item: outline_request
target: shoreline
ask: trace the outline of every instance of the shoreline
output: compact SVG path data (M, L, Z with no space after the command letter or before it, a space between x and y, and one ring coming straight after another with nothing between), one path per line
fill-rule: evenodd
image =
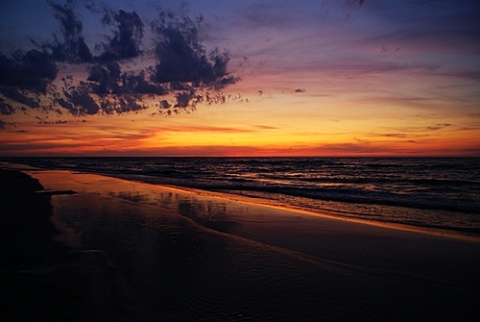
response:
M197 194L202 194L208 196L222 198L236 202L248 203L254 205L260 205L268 207L280 209L288 211L301 213L307 215L348 222L380 227L389 229L413 232L426 234L441 237L459 239L473 242L480 243L480 236L463 233L456 231L444 229L437 229L384 221L371 220L344 216L297 207L280 204L267 199L250 197L237 194L186 187L167 184L158 184L145 182L140 180L126 179L121 176L106 175L100 174L109 177L130 180L142 183L167 187Z
M65 176L85 178L82 182L82 186L94 186L89 180L99 183L98 191L116 199L120 199L135 204L140 204L157 207L174 215L184 217L205 228L230 235L309 255L315 255L316 250L312 251L306 243L301 244L291 242L306 237L304 231L313 231L311 238L325 238L322 234L337 232L345 239L350 239L354 236L363 242L363 238L392 238L400 240L426 240L448 244L468 244L480 251L479 238L453 234L448 236L444 233L407 226L368 221L360 219L342 218L333 215L323 214L268 204L259 203L254 200L240 196L213 192L202 190L175 186L154 184L97 174L66 171L42 170L35 176L35 171L29 172L42 181L41 174L55 173L62 172ZM270 231L278 232L279 236L293 234L288 238L280 238ZM58 187L65 190L70 186L62 184ZM105 187L100 186L100 182L105 183ZM158 204L158 199L163 200ZM324 254L320 252L320 258ZM72 188L78 192L83 192Z
M426 234L441 237L458 239L473 242L480 243L480 236L454 230L444 229L439 229L413 225L384 221L372 220L338 215L326 212L322 212L278 203L267 199L251 197L232 193L208 190L170 184L158 183L151 181L143 181L128 175L117 175L113 174L89 172L65 170L60 170L74 173L95 174L97 175L145 184L169 188L205 196L222 198L235 202L239 202L265 206L295 212L302 213L306 215L321 217L330 219L380 227L390 229L406 231ZM40 169L43 171L56 171L48 169Z
M41 267L33 267L26 273L30 278L22 288L27 290L40 283L52 292L63 284L63 298L73 311L56 312L50 305L47 315L77 315L77 320L88 320L78 312L84 307L93 307L92 316L122 321L181 320L253 320L274 321L295 319L301 321L320 319L333 320L389 320L459 318L472 321L480 317L475 305L480 299L479 257L480 248L477 242L389 228L305 213L300 211L233 200L205 193L120 179L96 174L49 170L27 170L48 191L75 191L75 194L39 194L51 199L53 214L51 220L62 233L54 238L73 250ZM88 275L88 282L79 287L75 281ZM82 294L83 302L73 301L75 295Z
M0 162L0 168L12 169L22 171L27 173L31 171L66 171L71 173L90 174L97 175L129 181L174 189L206 196L222 198L236 202L241 202L282 209L289 211L302 213L308 215L322 217L331 219L381 227L390 229L414 232L441 237L458 239L473 242L480 243L480 235L475 234L453 229L441 228L435 228L418 225L414 225L396 222L361 218L349 216L343 216L326 211L322 211L285 204L259 197L252 197L233 193L196 188L172 184L159 183L152 179L146 180L138 179L138 176L133 176L125 174L116 174L96 172L52 169L38 168L32 166L20 164L13 164L4 162Z
M444 229L444 230L391 222L385 221L384 222L359 218L355 218L337 215L324 212L320 212L308 209L279 204L268 199L256 198L236 194L217 191L213 191L169 184L156 183L144 181L129 177L128 175L112 175L100 173L65 170L39 169L27 169L23 172L33 174L37 171L64 171L73 174L77 173L79 174L96 175L116 179L135 182L148 185L156 186L213 198L219 198L234 202L246 203L255 206L263 206L306 215L318 217L331 220L337 220L341 222L347 222L401 231L423 234L444 238L449 238L462 240L476 243L480 243L480 236ZM71 192L66 191L67 194Z

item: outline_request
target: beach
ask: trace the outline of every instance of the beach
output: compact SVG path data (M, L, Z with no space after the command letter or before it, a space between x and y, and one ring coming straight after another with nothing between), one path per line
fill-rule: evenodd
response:
M11 321L64 319L74 321L110 320L123 321L356 321L363 320L396 321L415 320L431 321L448 320L475 321L480 319L477 307L480 302L480 242L476 237L446 235L374 222L342 219L323 214L257 203L254 198L232 198L225 194L124 180L100 175L67 171L24 169L23 172L7 170L2 171L2 223L2 250L8 260L2 264L3 280L2 301L7 304L4 316Z

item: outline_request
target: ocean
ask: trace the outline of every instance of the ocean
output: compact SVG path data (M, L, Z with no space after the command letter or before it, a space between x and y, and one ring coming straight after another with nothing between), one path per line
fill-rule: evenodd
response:
M407 225L424 228L480 236L480 158L293 158L174 158L152 157L113 158L101 157L71 157L53 158L2 158L1 161L27 164L46 169L60 169L101 174L149 183L174 185L256 198L260 204L267 199L269 203L344 217Z

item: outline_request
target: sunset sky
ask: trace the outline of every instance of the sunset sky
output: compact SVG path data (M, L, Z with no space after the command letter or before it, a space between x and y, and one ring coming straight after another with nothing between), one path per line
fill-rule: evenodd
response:
M0 8L0 156L365 156L480 156L480 0L294 0L207 0L83 1L1 0Z

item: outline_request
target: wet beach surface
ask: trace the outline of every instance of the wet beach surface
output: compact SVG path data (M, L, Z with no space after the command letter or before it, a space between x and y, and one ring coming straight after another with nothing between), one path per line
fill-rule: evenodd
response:
M52 207L44 214L52 214L53 231L45 243L50 251L42 252L32 248L27 258L44 257L21 266L10 261L11 267L2 266L2 270L8 271L10 286L2 295L12 292L19 295L9 300L15 316L67 317L71 320L97 320L109 318L121 321L213 321L238 321L395 320L419 319L426 320L452 319L475 320L480 316L475 307L479 300L479 244L475 242L416 233L313 216L289 210L256 205L175 189L92 175L57 171L30 172L47 190L58 191L75 190L75 194L52 195ZM13 226L1 234L9 248L28 234L13 234ZM25 313L26 299L42 298L37 306ZM8 208L10 216L17 216L18 210L13 204ZM28 218L39 213L31 209L22 211ZM42 196L49 202L50 194L34 194ZM60 307L58 298L65 302Z

